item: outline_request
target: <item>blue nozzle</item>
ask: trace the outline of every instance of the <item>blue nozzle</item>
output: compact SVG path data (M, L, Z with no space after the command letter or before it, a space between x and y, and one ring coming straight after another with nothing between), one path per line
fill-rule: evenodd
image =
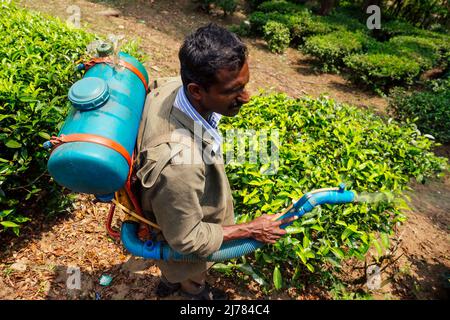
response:
M98 201L107 203L112 201L114 198L114 193L109 193L111 194L101 195L95 195L95 196Z
M43 148L47 150L50 150L53 146L53 144L49 141L47 141L43 143Z
M85 64L81 63L79 64L75 67L76 72L77 71L80 71L85 69Z
M291 217L295 215L302 216L306 213L312 211L314 207L323 204L339 204L353 202L355 198L356 194L352 191L346 191L345 189L346 185L341 182L337 188L320 189L307 193L296 202L294 204L292 208L281 217L277 220L279 220ZM285 228L292 223L281 225L281 228Z

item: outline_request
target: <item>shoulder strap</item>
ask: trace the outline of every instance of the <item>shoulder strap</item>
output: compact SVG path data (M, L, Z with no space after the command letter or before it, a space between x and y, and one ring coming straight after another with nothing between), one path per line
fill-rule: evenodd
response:
M146 188L151 188L156 182L162 171L171 160L173 158L183 150L183 146L178 144L171 150L171 152L166 154L151 165L151 167L146 169L143 175L137 172L137 176L141 179L141 185Z
M186 146L190 148L193 147L186 142L177 140L173 140L172 134L164 134L159 136L152 140L152 142L148 148L153 148L166 143L170 145L173 148L168 152L163 154L161 158L157 159L155 162L147 164L142 167L143 170L138 170L136 173L137 177L141 180L141 185L146 188L151 188L155 183L161 172L169 162L183 150Z

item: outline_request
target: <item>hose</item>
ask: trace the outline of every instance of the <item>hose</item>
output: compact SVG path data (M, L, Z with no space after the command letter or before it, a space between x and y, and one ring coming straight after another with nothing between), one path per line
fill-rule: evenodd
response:
M167 243L150 241L144 242L137 237L138 225L136 222L126 221L122 224L121 233L121 239L124 246L132 255L150 259L169 261L176 261L195 262L200 261L219 262L239 257L250 253L263 246L265 243L252 239L242 239L227 241L223 243L219 250L213 253L206 258L200 257L194 254L189 254L185 255L177 252L170 247ZM353 202L356 194L352 191L346 191L343 183L337 188L328 188L315 190L306 194L285 211L285 214L281 216L278 220L288 218L294 215L302 216L313 209L316 206L324 204L340 204ZM293 222L279 226L284 229Z

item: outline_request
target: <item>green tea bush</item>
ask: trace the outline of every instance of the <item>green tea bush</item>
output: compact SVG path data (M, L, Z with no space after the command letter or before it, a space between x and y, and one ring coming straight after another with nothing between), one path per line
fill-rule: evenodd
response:
M337 70L342 64L343 59L351 54L361 52L368 41L368 37L362 33L356 33L345 31L337 31L324 35L318 35L307 38L304 46L302 47L303 51L316 57L321 61L323 70L326 71L333 70Z
M62 209L67 202L67 198L61 196L61 187L54 184L46 171L48 152L42 148L42 143L57 133L63 122L69 107L67 96L68 88L82 75L75 72L75 62L84 56L87 44L95 39L94 35L75 29L71 29L58 19L44 17L40 14L17 8L12 4L2 4L0 14L0 59L2 67L0 73L0 233L10 227L18 235L20 224L28 220L34 211L50 213ZM134 54L138 43L133 42L128 44L128 52Z
M333 13L332 15L324 17L314 15L306 8L290 3L286 8L293 5L295 9L291 10L285 9L286 2L267 2L263 3L264 7L260 6L258 11L252 13L249 19L252 24L252 29L256 35L262 35L262 27L270 20L276 21L284 24L288 27L293 38L299 39L302 43L304 38L315 35L321 35L340 30L345 31L364 31L366 27L356 19L344 15L340 13ZM282 8L277 8L279 6Z
M257 10L257 7L261 4L267 1L265 0L248 0L246 1L249 6L249 8L252 12L253 11Z
M295 13L293 12L304 10L304 8L294 3L282 0L276 0L272 1L268 1L264 2L258 6L258 10L266 13L273 12L284 13L282 14L291 13Z
M43 142L58 131L66 114L68 104L66 99L68 87L80 77L74 72L74 62L82 56L87 44L93 40L92 36L82 31L71 29L61 22L54 19L46 19L42 15L28 12L10 5L3 5L0 14L0 59L2 66L0 73L0 146L1 151L0 166L0 224L5 228L11 227L18 234L19 223L26 221L28 214L26 205L46 196L46 201L61 198L57 193L60 188L50 183L50 177L45 174L48 154L42 147Z
M381 24L381 29L378 30L376 29L373 30L373 34L378 40L382 41L386 41L395 36L404 35L412 35L416 33L418 29L410 24L406 22L398 20L392 20Z
M368 47L368 54L388 54L407 58L418 63L421 69L421 71L428 70L438 65L442 61L441 48L436 44L436 40L426 39L415 36L396 36L385 42L371 41Z
M301 40L305 37L318 34L325 34L339 29L338 27L329 24L325 22L323 17L319 17L313 16L307 9L293 13L285 14L278 12L266 12L256 11L251 14L249 18L251 25L252 32L256 35L263 35L263 26L269 21L275 21L284 24L289 28L290 32L293 37Z
M386 46L383 48L383 52L388 53L392 52L400 56L405 56L415 61L420 65L423 70L427 70L437 65L441 58L440 53L440 48L432 40L418 37L416 36L397 36L390 39Z
M348 16L339 12L336 12L324 17L324 20L330 24L334 25L337 28L339 28L350 31L362 31L366 29L367 27L357 19Z
M288 48L290 41L290 36L289 29L284 25L278 22L273 21L269 21L264 27L264 38L267 42L270 51L277 53L282 53Z
M249 20L251 27L252 32L256 35L263 35L264 29L264 27L269 21L273 21L281 23L285 25L287 25L289 21L289 16L276 12L269 13L265 13L258 11L256 11L249 16Z
M233 14L237 7L237 3L236 0L201 0L197 1L200 5L201 8L209 13L211 5L215 5L215 7L222 9L225 16Z
M417 62L405 57L390 54L376 53L371 54L357 54L348 56L343 59L344 63L350 70L349 74L351 79L358 83L362 83L369 87L379 90L386 90L396 85L411 84L418 76L420 74L421 68Z
M324 17L314 16L307 12L305 13L297 14L290 17L290 25L292 30L293 36L304 41L305 38L316 35L323 35L339 30L338 26L328 23Z
M320 16L313 14L302 1L297 3L281 0L279 1L267 1L260 4L257 10L250 15L250 30L241 26L234 29L241 34L264 36L264 26L270 21L275 21L286 26L289 30L290 38L290 46L298 47L302 51L317 57L322 64L322 71L350 71L349 78L358 82L362 82L379 92L400 85L412 84L425 71L435 68L442 69L443 73L450 72L450 35L416 27L405 21L392 19L382 23L382 29L369 31L363 22L366 16L361 14L359 5L355 6L353 2L344 2L328 16Z
M430 134L439 141L445 143L450 142L450 79L440 80L431 81L428 85L428 89L422 92L415 92L409 93L401 88L396 88L390 92L388 111L398 119L402 121L413 120L421 132L425 134Z
M249 22L247 21L243 21L238 25L231 25L229 28L230 31L237 34L242 37L247 37L251 35L251 27Z
M312 272L333 265L339 266L342 261L354 257L363 260L371 247L376 248L377 256L381 256L389 245L389 237L393 232L394 224L406 220L401 211L406 205L400 193L407 188L408 181L413 177L422 180L446 169L446 159L437 157L430 151L435 142L423 136L412 124L399 125L394 121L386 121L368 112L323 98L317 99L307 98L291 99L282 94L254 97L241 111L241 117L223 119L220 130L243 129L255 129L248 139L252 141L246 151L255 148L258 144L251 137L257 137L262 130L278 130L279 142L273 141L279 157L271 163L262 161L242 163L229 162L226 167L235 202L235 210L238 222L248 221L264 213L277 213L307 192L318 188L333 187L344 181L349 188L359 193L368 192L390 194L383 200L331 206L326 205L315 209L301 218L288 228L289 235L281 239L274 245L264 247L255 253L254 271L266 280L274 278L280 288L281 278L294 285L297 278L306 268ZM237 146L225 143L224 153L234 150Z
M233 14L237 7L237 2L234 0L217 0L215 1L217 5L217 6L223 10L224 14L225 15L229 15Z

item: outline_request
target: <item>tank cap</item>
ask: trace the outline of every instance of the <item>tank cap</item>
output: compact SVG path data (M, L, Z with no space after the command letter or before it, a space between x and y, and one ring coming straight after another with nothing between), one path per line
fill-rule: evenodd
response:
M107 83L103 79L95 77L86 77L74 83L70 88L68 97L74 107L78 110L84 111L85 110L89 110L101 107L108 100L110 95L109 90Z
M97 53L99 57L105 57L111 55L113 52L113 48L111 44L107 42L101 42L96 49Z

